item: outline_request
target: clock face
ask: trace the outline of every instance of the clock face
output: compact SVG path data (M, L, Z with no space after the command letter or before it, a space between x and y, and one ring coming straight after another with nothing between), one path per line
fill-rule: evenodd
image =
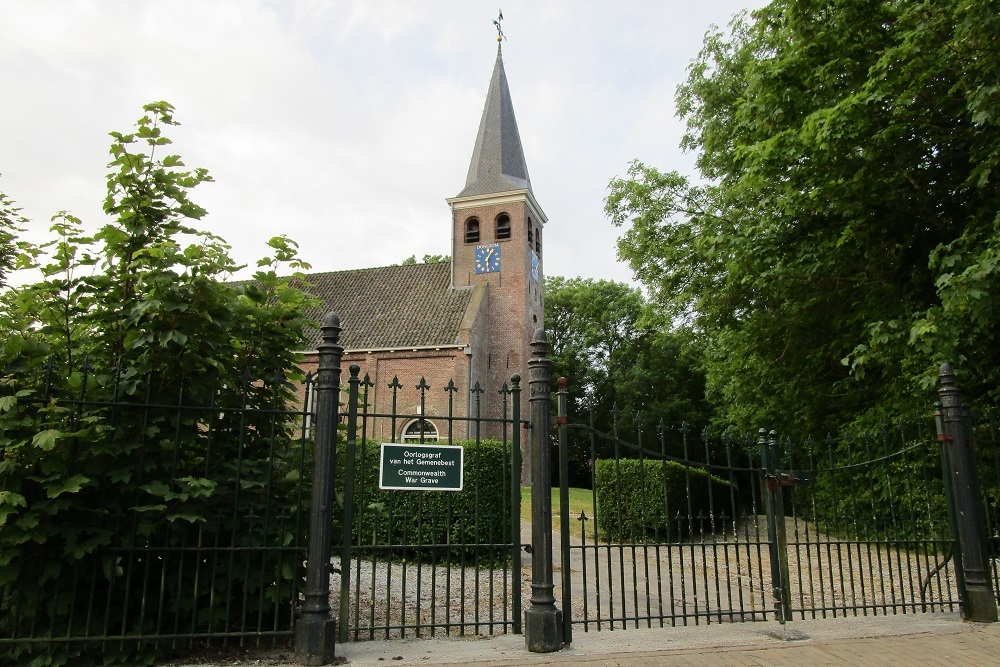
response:
M531 275L535 282L539 282L539 257L533 249L531 252Z
M494 244L480 245L476 246L475 251L475 271L477 274L501 271L501 249L499 244L493 243Z

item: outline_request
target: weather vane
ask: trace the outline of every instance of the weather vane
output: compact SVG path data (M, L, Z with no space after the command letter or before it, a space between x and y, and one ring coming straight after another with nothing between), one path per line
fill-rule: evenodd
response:
M498 33L497 37L497 41L500 42L507 39L502 30L501 23L503 19L502 9L498 9L498 18L493 21Z

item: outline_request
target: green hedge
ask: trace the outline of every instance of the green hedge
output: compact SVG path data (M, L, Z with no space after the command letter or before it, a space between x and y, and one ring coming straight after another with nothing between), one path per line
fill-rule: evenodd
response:
M703 470L668 461L628 459L596 460L595 477L597 504L597 530L601 539L611 542L677 541L689 533L710 532L714 527L721 530L720 516L732 517L735 511L732 501L731 485L728 481L709 475Z
M352 530L352 543L356 545L398 545L391 550L376 548L371 550L374 557L418 559L427 562L459 561L480 563L501 562L509 559L511 548L482 546L510 544L511 538L510 499L511 478L511 445L495 441L457 441L453 443L465 447L463 491L387 491L378 489L379 442L358 444L356 463L354 498L355 517Z

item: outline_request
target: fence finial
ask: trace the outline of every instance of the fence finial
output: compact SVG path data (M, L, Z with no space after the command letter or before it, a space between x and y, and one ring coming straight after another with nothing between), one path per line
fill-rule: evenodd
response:
M537 328L534 333L530 344L532 357L535 358L542 358L546 357L548 349L547 337L543 328Z
M942 405L946 407L958 406L960 402L959 394L959 390L953 368L949 362L945 362L940 367L938 378L939 382L938 394Z

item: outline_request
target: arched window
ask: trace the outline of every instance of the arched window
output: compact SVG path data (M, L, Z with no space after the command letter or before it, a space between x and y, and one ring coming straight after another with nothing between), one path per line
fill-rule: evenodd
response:
M535 239L535 246L536 254L541 255L541 230L540 228L536 230ZM530 239L529 242L530 244Z
M476 218L471 218L466 221L465 234L465 243L478 243L480 238L479 222Z
M511 228L510 217L506 214L500 214L496 219L496 240L510 239L511 235Z
M407 424L403 431L402 442L407 443L437 442L439 438L438 432L435 426L430 422L424 419L415 419Z
M533 228L529 218L527 226L527 241L530 248L533 243Z

